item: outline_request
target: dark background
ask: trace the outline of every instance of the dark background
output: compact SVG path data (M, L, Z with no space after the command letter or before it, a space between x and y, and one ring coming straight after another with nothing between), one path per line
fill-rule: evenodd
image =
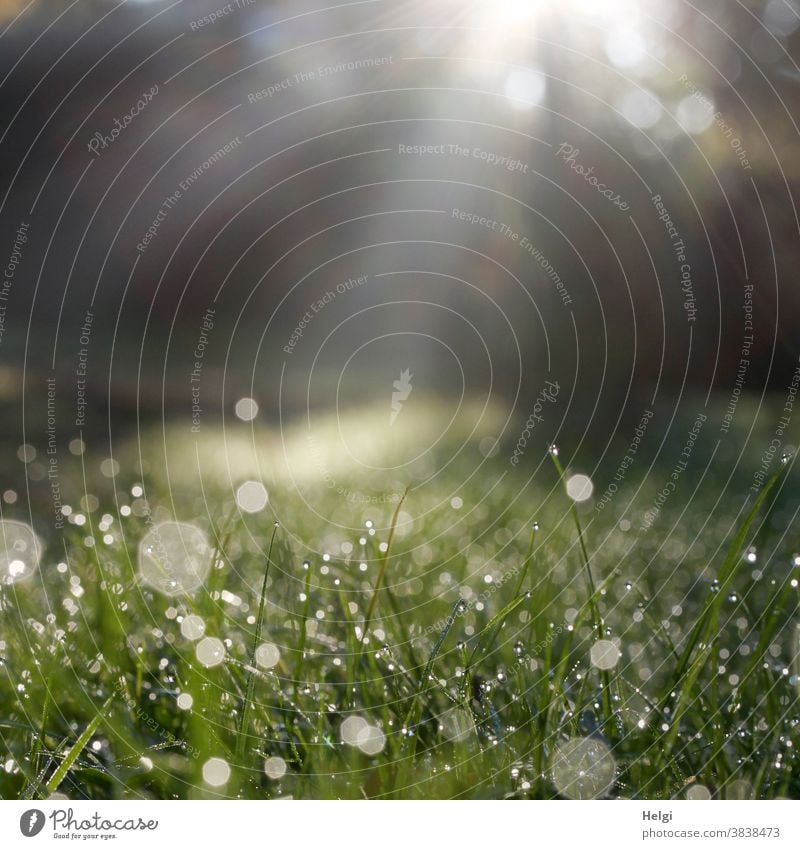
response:
M189 420L190 372L203 314L213 306L216 322L203 363L203 405L210 416L243 393L257 398L267 423L313 408L384 400L387 384L410 366L422 392L498 399L523 416L545 379L558 379L571 398L570 415L607 437L622 410L635 421L648 399L729 398L740 363L745 285L753 284L754 338L744 391L784 393L798 357L797 69L798 9L795 1L611 3L603 16L584 2L538 3L534 16L520 3L366 2L321 11L309 2L253 3L199 29L190 26L222 2L0 2L0 185L0 259L10 255L19 222L30 222L30 234L10 297L0 354L4 433L16 447L24 401L29 429L43 426L45 379L56 374L61 441L71 436L81 326L88 308L95 314L87 368L90 410L84 430L99 434L161 417ZM565 283L572 303L566 308L541 265L505 237L452 219L453 207L506 223L538 247ZM660 193L686 245L698 317L689 324L672 248L650 198ZM207 170L169 214L145 253L136 247L167 196L215 151L237 136L243 143ZM522 160L529 173L511 172L469 157L399 155L398 144L459 144ZM311 68L390 56L391 65L339 71L249 104L247 95ZM366 273L370 281L324 307L290 357L281 350L310 304L341 281ZM631 205L628 213L614 208L554 152L563 141L580 150L580 159ZM752 170L745 170L716 122L704 126L682 75L708 99L745 148ZM160 93L98 158L86 148L95 131L105 133L155 84ZM521 91L533 101L521 109L507 95Z

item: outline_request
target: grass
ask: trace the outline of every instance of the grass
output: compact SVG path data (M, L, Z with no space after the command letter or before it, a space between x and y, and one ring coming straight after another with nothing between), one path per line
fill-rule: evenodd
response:
M97 480L98 503L82 525L69 524L61 551L51 542L35 580L2 587L0 630L0 795L5 798L215 798L478 798L627 797L660 799L710 795L717 798L800 798L796 751L800 745L797 654L798 568L792 469L779 467L756 497L743 491L721 503L713 481L703 491L689 471L650 529L637 525L659 485L634 476L603 512L570 501L563 482L575 464L561 454L542 459L533 485L519 491L509 483L503 455L485 466L479 483L459 491L462 506L450 504L452 476L380 504L355 504L324 488L302 497L272 481L269 508L253 515L239 514L223 486L166 490L156 475L119 475L110 495ZM214 548L209 579L193 596L168 599L137 581L137 542L150 528L143 499L158 519L165 505L204 529ZM225 641L224 662L208 667L197 659L198 639L183 634L180 623L190 614L202 618L206 635ZM400 493L408 482L387 478L387 489ZM123 516L123 502L138 508Z

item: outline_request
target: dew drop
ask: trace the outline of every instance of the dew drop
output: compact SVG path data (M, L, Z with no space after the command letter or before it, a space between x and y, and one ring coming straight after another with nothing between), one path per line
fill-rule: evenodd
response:
M168 521L155 526L145 535L140 544L138 562L140 579L152 588L170 596L193 592L201 586L209 571L211 548L203 531L191 524Z
M267 759L264 764L264 771L267 777L273 780L279 780L284 776L287 770L287 765L284 759L278 756L274 756Z
M227 783L231 774L231 768L223 758L213 757L204 763L202 770L203 778L206 784L213 787L221 787Z
M553 782L561 795L571 799L592 799L606 796L614 784L616 777L616 763L609 749L601 739L590 737L580 737L558 743L555 750L551 767Z
M0 523L0 584L11 584L31 576L38 568L42 547L41 542L30 526L25 523L3 519Z

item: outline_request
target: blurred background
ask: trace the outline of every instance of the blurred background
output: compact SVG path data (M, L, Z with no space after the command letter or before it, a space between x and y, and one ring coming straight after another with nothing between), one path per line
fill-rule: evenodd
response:
M800 387L799 0L0 0L0 538L0 742L0 794L30 797L59 755L67 797L150 794L165 798L221 794L247 725L253 663L268 671L283 768L256 772L268 784L296 767L310 779L298 795L378 794L333 754L345 706L384 707L379 748L354 754L403 753L381 792L418 782L419 794L504 793L502 775L537 795L555 735L621 741L605 781L591 795L604 795L618 773L625 796L797 796L800 539L796 453ZM430 752L416 702L454 702L464 675L463 701L481 705L489 760ZM541 738L536 764L518 769L501 737L525 730L534 715ZM163 751L149 717L203 755ZM744 519L770 479L786 466L753 525ZM535 673L536 707L522 696L524 663ZM574 773L584 778L604 759L581 754ZM300 726L319 767L296 753ZM460 647L487 640L474 668ZM257 718L269 746L271 712Z
M304 422L311 439L298 453L355 458L365 470L394 438L400 416L429 447L454 427L513 447L545 386L559 385L530 438L538 448L565 438L602 459L615 439L628 445L645 409L656 409L651 448L679 420L707 409L712 435L723 443L766 409L766 443L753 446L753 465L767 447L798 363L798 48L800 9L794 0L603 0L499 0L495 2L367 0L336 5L258 0L4 2L0 2L0 258L5 269L0 364L4 466L9 483L24 469L42 480L48 441L68 460L79 440L108 449L150 426L176 428L178 443L226 424L250 434L254 423L275 437L294 421ZM340 417L375 406L377 419L322 443L329 413ZM394 393L404 371L412 377L397 411ZM423 398L436 413L416 422Z

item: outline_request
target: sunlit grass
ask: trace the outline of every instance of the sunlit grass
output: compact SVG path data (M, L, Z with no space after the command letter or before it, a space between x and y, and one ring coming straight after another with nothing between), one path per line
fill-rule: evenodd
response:
M113 493L103 497L81 524L68 524L66 549L51 541L35 578L3 586L0 628L0 738L5 749L0 777L2 797L141 797L509 797L771 798L800 795L795 751L800 743L796 625L800 566L781 520L793 507L790 468L780 467L757 497L721 504L713 487L685 502L693 490L688 477L646 532L637 525L654 494L646 484L631 504L624 492L602 513L568 498L564 476L572 461L566 444L555 458L540 449L535 483L521 490L507 478L507 456L500 452L467 487L460 483L458 467L385 503L349 501L333 488L292 490L287 477L262 475L252 466L234 471L234 484L245 475L268 479L269 505L253 514L239 512L223 474L192 491L184 480L168 490L163 472L126 473L124 460ZM193 522L209 540L210 573L203 587L188 596L165 596L138 579L137 544L154 526L154 516ZM337 482L354 491L367 489L338 465ZM392 472L388 490L403 485L402 473Z

